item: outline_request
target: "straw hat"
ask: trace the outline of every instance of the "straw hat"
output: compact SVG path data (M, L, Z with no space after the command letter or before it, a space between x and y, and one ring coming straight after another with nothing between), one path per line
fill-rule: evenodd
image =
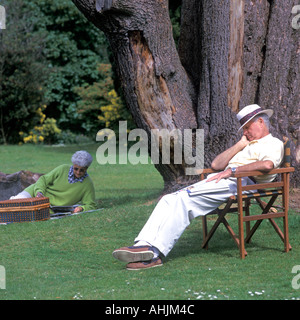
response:
M240 123L241 126L238 131L239 131L250 121L256 116L260 114L267 114L270 118L273 114L273 110L269 109L262 109L259 105L255 104L253 104L245 107L237 114L237 118Z

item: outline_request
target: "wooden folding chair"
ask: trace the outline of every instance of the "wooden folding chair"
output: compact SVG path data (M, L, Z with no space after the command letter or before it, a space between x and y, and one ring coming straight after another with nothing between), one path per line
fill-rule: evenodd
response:
M294 171L294 168L290 166L290 142L286 139L284 149L284 159L281 167L270 171L269 174L277 174L277 178L273 182L256 184L246 186L242 186L242 178L248 176L252 177L264 174L259 171L252 171L245 174L235 174L237 181L237 195L230 197L225 205L223 209L216 209L207 215L202 217L203 229L203 241L202 248L208 249L208 243L219 226L222 222L226 228L238 247L240 252L240 256L243 260L247 254L245 247L245 241L249 243L253 235L263 220L268 219L281 239L284 243L284 250L287 252L292 249L289 243L288 222L289 194L289 179L290 173ZM234 212L238 214L238 236L232 229L225 217L229 213ZM260 214L251 215L250 208L252 198L258 203L262 211ZM207 216L212 214L217 214L218 218L208 233L207 229ZM272 207L275 201L280 196L282 200L282 205L279 212ZM204 169L200 176L200 180L204 179L206 174L216 172L211 169ZM276 218L283 218L283 232L274 220ZM244 238L244 221L246 225L246 238ZM251 228L250 221L257 221ZM268 202L264 202L261 198L269 198ZM244 193L244 192L254 190L254 193Z

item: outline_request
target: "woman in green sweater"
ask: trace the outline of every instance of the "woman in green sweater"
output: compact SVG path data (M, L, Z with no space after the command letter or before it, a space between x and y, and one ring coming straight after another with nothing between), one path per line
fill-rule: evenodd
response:
M80 203L80 205L75 208L74 213L82 211L86 211L96 209L94 185L90 177L87 173L87 169L91 164L93 160L91 155L85 151L78 151L73 155L71 160L73 164L72 166L64 164L59 166L48 173L40 177L37 182L29 186L22 192L15 196L9 199L15 199L37 197L49 197L50 204L53 206L71 206Z

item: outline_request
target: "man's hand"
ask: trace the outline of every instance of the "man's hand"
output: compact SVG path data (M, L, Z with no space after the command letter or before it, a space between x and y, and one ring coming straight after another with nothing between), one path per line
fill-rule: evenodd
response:
M39 191L36 195L36 197L44 197L44 195L40 192Z
M83 208L79 206L80 207L76 207L73 212L73 213L77 213L83 211Z
M256 161L247 165L239 166L236 169L236 173L245 173L252 171L260 171L266 173L274 168L274 163L270 160L264 160L262 161ZM220 172L213 176L209 178L208 178L206 182L209 182L215 180L217 184L221 179L225 179L231 177L232 173L231 168L229 168L224 171Z
M209 178L208 178L206 182L210 182L211 181L216 180L216 184L217 183L222 179L225 179L230 177L232 173L230 168L226 169L226 170L219 173Z
M243 135L239 142L242 146L242 149L244 149L250 142L245 135Z
M245 148L249 143L250 142L244 134L241 139L234 145L217 156L212 162L211 167L215 170L217 171L224 170L227 166L229 162L237 153Z

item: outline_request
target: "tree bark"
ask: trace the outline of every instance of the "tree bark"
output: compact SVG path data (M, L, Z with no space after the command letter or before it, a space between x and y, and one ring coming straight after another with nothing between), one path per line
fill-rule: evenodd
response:
M272 119L272 133L279 137L285 136L292 140L292 164L297 168L292 180L297 185L300 181L299 147L300 105L299 89L300 85L299 70L300 60L299 31L292 28L291 23L292 19L291 10L298 0L250 0L182 0L182 11L181 34L178 53L172 35L172 29L168 12L168 0L72 0L88 19L104 32L109 40L124 91L126 101L138 127L144 129L149 134L152 129L204 129L205 143L205 166L209 166L214 157L239 139L237 132L239 125L236 120L235 114L247 104L258 103L264 108L273 108L275 113ZM185 162L181 165L167 164L156 165L164 180L167 192L193 181L195 177L185 175Z
M168 9L168 1L153 1L141 0L137 1L112 1L112 7L108 10L105 1L98 1L97 10L93 1L73 1L97 27L104 31L110 43L118 69L119 80L123 86L125 98L128 106L138 127L144 129L151 137L151 130L155 129L180 130L198 128L195 110L195 89L180 61L173 37L171 24ZM185 164L178 164L170 163L169 165L163 164L155 164L164 179L166 192L175 189L193 180L185 175Z

